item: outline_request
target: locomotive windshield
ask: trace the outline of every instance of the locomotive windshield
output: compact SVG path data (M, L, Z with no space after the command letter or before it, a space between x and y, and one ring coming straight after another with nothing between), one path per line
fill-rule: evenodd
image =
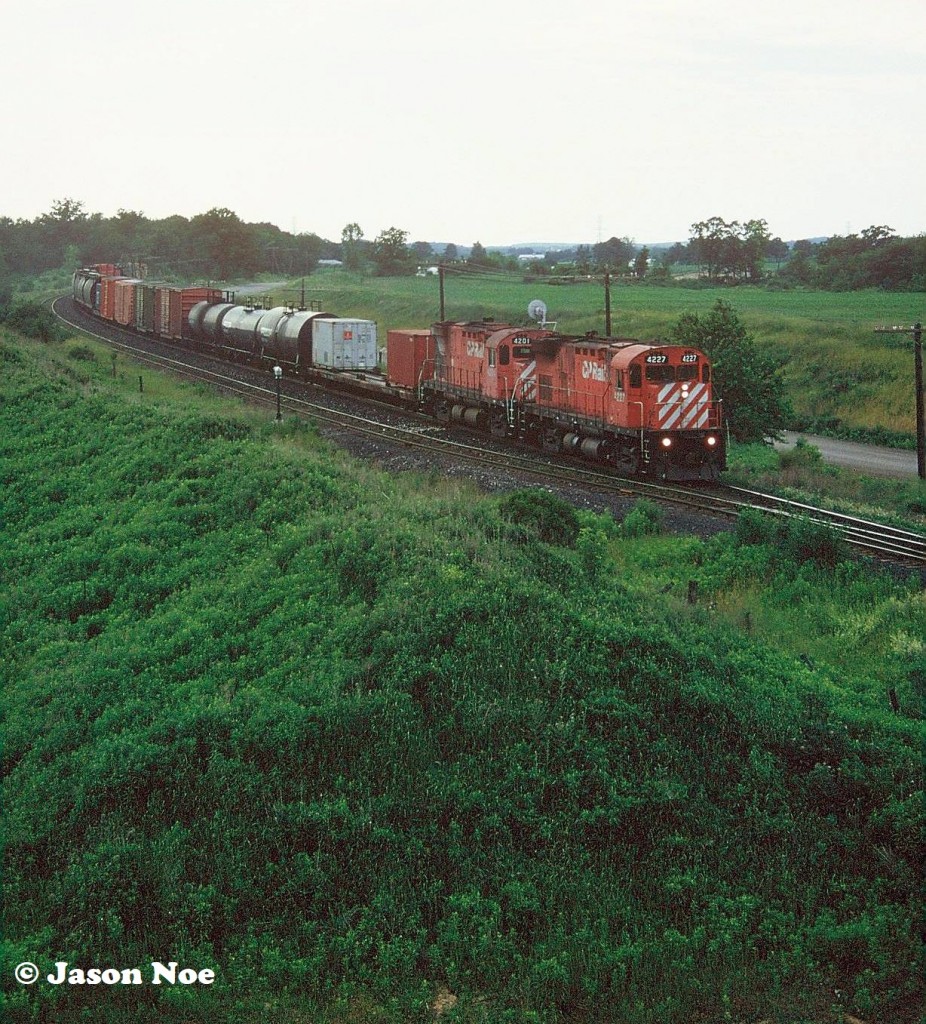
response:
M646 380L650 382L664 382L697 380L699 373L697 365L681 365L677 367L668 364L646 365ZM704 381L709 380L709 372L707 364L704 364Z

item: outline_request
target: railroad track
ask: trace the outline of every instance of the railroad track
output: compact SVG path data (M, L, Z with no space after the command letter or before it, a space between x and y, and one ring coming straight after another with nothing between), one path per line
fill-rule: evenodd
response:
M850 546L882 558L918 566L926 565L926 536L883 523L869 521L743 488L722 486L705 491L626 478L561 459L551 460L536 452L520 454L517 450L500 451L462 441L428 418L414 424L415 414L401 414L409 422L401 425L338 410L289 391L279 394L281 411L375 439L397 443L406 448L444 456L485 467L518 472L544 481L583 487L599 493L628 497L642 497L709 515L735 519L747 508L783 518L797 518L828 527ZM275 409L278 400L276 388L193 363L179 354L167 355L143 347L143 340L131 332L107 325L114 335L100 333L95 322L67 316L62 307L71 301L58 299L51 308L64 323L132 356L135 361L202 383L208 383L221 392ZM396 407L384 406L395 416ZM315 387L300 382L300 388Z

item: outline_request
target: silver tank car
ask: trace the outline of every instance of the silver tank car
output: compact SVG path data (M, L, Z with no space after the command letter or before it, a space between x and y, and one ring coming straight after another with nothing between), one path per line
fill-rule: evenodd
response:
M276 325L273 341L273 350L279 361L295 365L309 366L313 364L313 351L312 347L313 323L320 318L330 318L331 314L325 312L288 310Z
M221 340L224 347L252 356L259 353L259 326L268 314L266 309L241 306L235 306L226 312L221 321Z
M99 311L99 288L100 274L82 269L75 272L72 279L72 293L75 301L95 311Z
M220 303L209 306L201 320L201 339L212 345L220 346L222 339L221 331L223 319L229 311L235 308L234 304L228 303Z
M269 359L274 359L278 362L283 361L278 353L276 345L276 331L281 320L291 312L291 307L283 306L276 306L266 311L266 315L262 318L258 330L258 338L257 342L260 354Z
M202 323L206 313L211 307L213 303L207 300L203 300L194 304L191 308L187 316L190 337L198 339L202 336Z

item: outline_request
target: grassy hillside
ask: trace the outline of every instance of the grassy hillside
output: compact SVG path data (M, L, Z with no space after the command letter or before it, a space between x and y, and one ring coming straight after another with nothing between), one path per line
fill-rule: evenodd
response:
M4 979L18 963L143 967L154 960L216 971L212 987L12 986L4 998L7 1021L428 1021L436 1000L450 1020L505 1022L839 1021L844 1012L901 1023L918 1021L922 702L926 667L923 593L840 560L830 539L799 524L779 536L755 519L714 542L653 537L659 514L642 504L623 522L574 511L542 492L493 500L446 478L388 476L344 458L296 422L282 428L146 371L143 395L131 370L116 378L92 344L41 347L9 336L1 343L2 609L6 863Z
M924 293L781 291L745 287L733 288L648 287L616 284L612 290L612 328L617 335L648 338L664 335L684 313L706 313L720 297L735 307L751 334L785 363L783 377L801 429L839 429L844 433L905 436L910 442L915 432L912 343L911 339L874 334L875 327L926 320ZM604 331L604 292L600 283L561 285L482 279L472 280L448 275L446 285L446 313L453 320L487 316L524 321L529 300L542 297L559 329L569 332ZM439 299L437 278L362 278L342 272L322 271L306 280L307 297L318 299L325 309L377 319L383 332L392 327L426 326L439 316Z

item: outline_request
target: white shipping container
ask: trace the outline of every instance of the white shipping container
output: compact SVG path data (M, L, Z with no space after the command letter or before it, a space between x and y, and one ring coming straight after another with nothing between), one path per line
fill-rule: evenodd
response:
M313 363L320 367L339 370L374 370L377 365L376 323L372 321L343 318L321 318L313 321Z

